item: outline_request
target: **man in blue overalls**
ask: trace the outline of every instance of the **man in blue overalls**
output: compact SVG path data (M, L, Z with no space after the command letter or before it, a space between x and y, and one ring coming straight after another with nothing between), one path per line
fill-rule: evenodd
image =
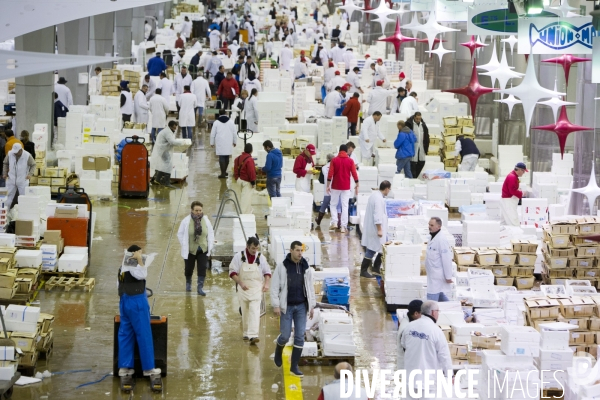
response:
M118 281L118 291L120 298L120 325L118 333L118 340L119 350L118 357L119 375L122 381L122 390L129 391L133 389L134 361L134 348L137 342L144 376L150 377L153 387L155 381L160 379L161 370L155 367L154 351L152 333L150 323L150 311L146 291L147 267L142 256L142 249L136 245L131 245L127 250L127 258L119 270Z

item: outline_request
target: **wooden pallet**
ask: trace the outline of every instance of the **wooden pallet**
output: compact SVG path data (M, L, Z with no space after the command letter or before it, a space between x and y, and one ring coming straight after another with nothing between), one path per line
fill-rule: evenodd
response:
M182 183L186 182L187 176L183 178L172 178L170 179L171 183Z
M321 342L317 342L318 348L318 356L301 357L300 362L301 365L313 364L326 365L334 365L341 362L347 362L354 367L355 363L355 356L325 356L323 350Z
M86 292L91 292L95 285L95 278L80 278L64 276L60 277L52 276L45 284L45 291L51 291L55 287L59 287L64 288L64 291L67 292L74 288L82 289Z
M52 277L69 277L80 278L84 278L87 272L87 267L81 272L63 272L53 271L55 272L42 271L42 274L46 280L48 280Z
M542 398L563 399L564 399L564 389L550 388L548 389L543 389L542 392Z

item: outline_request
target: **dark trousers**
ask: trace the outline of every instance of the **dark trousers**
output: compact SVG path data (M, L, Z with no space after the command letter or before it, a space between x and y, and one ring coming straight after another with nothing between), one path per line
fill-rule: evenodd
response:
M425 165L425 161L420 161L416 162L411 162L411 168L412 176L416 179L417 179L423 169L424 165Z
M356 136L356 133L357 123L349 123L349 132L350 136Z
M176 100L176 106L177 112L178 114L180 110L180 106L178 102Z
M221 171L221 176L225 176L227 172L228 164L229 166L230 156L226 156L220 155L219 158L219 164Z
M205 277L208 265L208 257L207 253L203 253L201 249L199 248L195 255L190 253L185 261L185 276L190 278L193 274L194 270L197 264L197 275L200 277Z
M222 109L231 109L234 99L228 99L221 96L220 101L221 99L222 105Z
M122 114L122 119L123 125L121 126L124 126L125 122L130 122L131 120L131 116L133 115L129 114Z

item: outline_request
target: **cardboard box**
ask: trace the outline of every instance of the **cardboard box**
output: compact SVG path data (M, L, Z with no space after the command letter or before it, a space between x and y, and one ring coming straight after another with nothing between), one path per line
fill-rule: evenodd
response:
M496 280L496 285L499 286L513 286L514 284L514 279L516 278L510 277L497 277Z
M525 253L527 254L520 253L519 255L518 253L517 263L518 265L527 266L534 266L537 258L536 254Z
M484 266L485 269L490 270L491 270L495 277L504 277L508 276L508 268L507 266L499 265L487 265L489 266Z
M535 267L514 266L509 268L509 276L514 277L532 277L535 269Z
M11 336L11 340L15 342L16 347L20 348L24 352L30 352L35 350L37 342L39 339L37 332L12 332Z
M467 345L460 345L453 343L448 343L450 351L450 353L452 358L463 359L467 359L468 355Z
M574 268L593 268L595 265L595 258L589 257L587 258L571 258L569 261L569 267Z
M569 259L566 257L549 257L546 253L545 255L545 262L548 268L552 269L556 269L567 268Z
M60 240L61 238L61 231L59 230L46 230L44 234L44 242L49 241L56 242Z
M555 248L555 247L550 246L548 242L545 242L544 245L543 251L549 255L551 257L575 257L576 255L576 247Z
M478 262L478 264L483 266L492 265L496 264L496 260L497 254L495 250L487 249L478 249L477 252L476 258Z
M596 279L600 277L600 269L596 268L577 268L576 271L575 277L578 279Z
M545 320L558 318L559 314L560 307L560 303L555 299L551 299L542 297L540 298L531 298L525 299L525 303L530 319L545 319Z
M78 214L78 211L76 207L72 208L66 208L68 209L62 208L56 208L55 210L55 214L54 216L58 218L77 218Z
M473 249L465 247L458 247L454 249L455 261L458 265L470 265L474 264L476 252Z
M33 236L34 232L34 221L32 220L16 220L15 225L15 234L18 236Z
M537 250L538 244L534 241L524 240L512 239L511 243L513 250L514 253L526 253L535 254Z
M95 159L95 170L98 171L102 171L111 169L111 158L108 156L96 156Z
M600 248L592 246L577 246L576 249L576 257L597 257L600 253Z
M17 270L11 270L1 273L0 274L0 288L13 288L17 276L16 271Z
M577 224L573 221L564 221L562 222L555 222L551 224L550 229L552 234L574 235L577 234Z
M498 264L502 265L511 266L515 265L516 261L517 255L513 253L512 252L511 250L503 249L498 249L497 251L498 255L497 260L498 258Z
M13 298L15 294L17 289L17 285L15 284L12 288L8 288L0 287L0 299L11 299Z
M519 277L515 278L515 286L516 286L518 290L527 290L533 288L535 279L532 275L532 277Z
M570 246L570 236L568 235L559 235L549 234L548 237L550 243L552 247L557 248L565 248Z
M476 335L475 333L471 333L471 341L472 347L484 349L494 349L497 339L496 335Z
M17 286L17 293L28 293L31 291L32 285L33 283L31 278L16 278L15 282Z
M595 343L596 336L597 332L588 332L570 331L570 336L569 345L593 344Z
M37 362L37 360L39 353L38 351L34 351L32 352L24 352L19 362L19 365L27 367L31 366L35 366Z
M469 365L478 365L482 363L482 351L483 349L476 348L472 348L468 350L468 354L467 358Z
M558 319L558 322L564 322L578 327L574 331L587 331L588 329L589 323L589 319L588 317L580 318L572 318L566 319L562 317Z
M40 317L38 319L38 324L40 327L40 333L45 333L49 331L54 321L54 316L50 314L42 313L40 313Z
M594 315L596 305L592 299L588 297L579 297L573 296L570 298L566 298L558 299L560 306L560 311L563 317L567 318L571 318L590 317Z

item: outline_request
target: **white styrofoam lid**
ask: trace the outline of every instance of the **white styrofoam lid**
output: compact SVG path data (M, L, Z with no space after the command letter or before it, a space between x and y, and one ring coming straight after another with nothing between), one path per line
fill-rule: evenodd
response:
M539 327L546 330L558 331L559 330L570 330L577 329L580 327L577 325L575 325L563 322L551 322L549 323L545 323L539 324Z

